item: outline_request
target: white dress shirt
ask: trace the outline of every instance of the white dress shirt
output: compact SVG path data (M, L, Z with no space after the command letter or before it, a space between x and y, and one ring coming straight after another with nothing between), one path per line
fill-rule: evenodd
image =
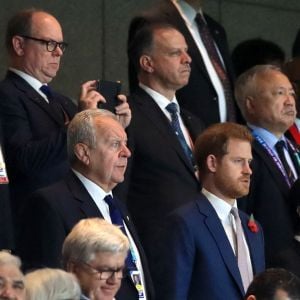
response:
M40 82L40 81L28 74L22 71L18 70L14 68L9 68L9 70L16 74L26 81L33 89L43 97L48 104L49 102L46 95L40 90L41 86L44 85L44 84Z
M112 223L109 212L109 208L108 204L104 201L104 199L107 195L111 195L113 198L112 192L107 193L99 186L75 170L73 168L72 170L82 183L95 203L99 209L104 219L110 223ZM146 291L145 279L142 266L141 261L140 255L132 237L124 221L123 220L123 224L128 238L130 243L130 248L132 248L136 258L136 266L138 270L139 271L140 271L142 283ZM147 299L146 296L145 294L145 299Z
M177 104L178 112L178 117L180 125L181 130L184 136L186 142L188 146L192 149L193 147L191 139L187 129L184 124L180 114L180 107L177 100L175 96L174 97L171 101L159 93L145 85L141 83L139 83L140 88L142 88L146 93L150 95L170 122L171 122L171 116L167 109L166 108L167 105L173 102Z
M237 204L235 198L233 206L230 205L230 204L211 193L204 188L202 188L202 192L206 197L213 207L217 214L221 222L227 237L229 241L233 251L236 255L235 243L235 239L236 225L235 220L231 212L232 206L237 208ZM252 278L253 276L253 269L251 261L249 249L246 240L244 233L243 234L243 241L245 246L248 266L250 266L250 269L252 273Z

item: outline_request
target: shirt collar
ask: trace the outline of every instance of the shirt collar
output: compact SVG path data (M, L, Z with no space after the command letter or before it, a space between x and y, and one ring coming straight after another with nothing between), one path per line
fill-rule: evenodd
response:
M206 196L208 200L215 210L220 220L224 222L228 220L229 220L230 214L232 207L236 207L237 209L237 204L235 199L234 202L233 206L232 206L228 203L215 195L208 191L204 188L202 188L202 193Z
M101 199L102 200L106 197L104 196L111 195L113 198L111 190L109 193L108 193L103 190L100 186L96 184L92 181L87 178L77 171L73 169L72 170L82 183L94 201L97 199Z
M279 138L269 131L263 128L250 124L248 124L248 127L252 129L253 134L255 134L261 137L267 145L268 146L272 149L274 149L275 145L279 140L283 140L286 142L284 135L283 135Z
M39 81L39 80L24 72L20 70L18 70L14 68L9 68L9 70L20 76L22 78L29 84L37 91L40 93L40 87L44 84Z
M180 107L175 95L174 97L171 101L156 91L145 85L141 83L139 83L139 85L143 90L149 94L160 108L161 110L166 111L166 106L172 102L177 103L178 113L180 113Z
M298 130L299 132L300 130L300 119L298 118L295 119L295 124Z
M186 2L181 0L175 1L177 0L173 0L173 2L174 4L181 13L182 14L184 15L187 21L191 24L194 22L195 18L197 13L199 13L202 15L203 15L202 8L201 10L200 8L198 12L191 6Z

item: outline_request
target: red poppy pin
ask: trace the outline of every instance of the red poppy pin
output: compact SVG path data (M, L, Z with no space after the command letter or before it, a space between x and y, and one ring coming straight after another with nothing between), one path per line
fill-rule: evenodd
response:
M251 214L248 222L248 228L249 228L251 232L256 233L259 231L259 228L254 218L253 214Z

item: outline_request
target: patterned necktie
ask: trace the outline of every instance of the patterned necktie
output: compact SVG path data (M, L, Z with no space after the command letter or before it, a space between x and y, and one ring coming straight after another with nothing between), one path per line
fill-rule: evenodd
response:
M190 162L191 162L192 166L194 166L194 160L192 151L186 141L180 126L178 115L178 111L177 104L173 102L166 106L167 111L170 113L171 117L171 126L175 133L187 157Z
M243 239L243 231L240 218L238 213L238 209L234 207L232 207L231 212L235 220L236 228L236 232L235 230L236 236L236 253L238 264L239 269L244 289L246 293L246 291L253 278L253 275L249 265L248 266L247 253L246 248Z
M283 140L279 140L275 145L275 148L281 161L283 166L285 170L291 186L292 186L296 179L288 162L284 153L285 143Z
M107 204L109 207L109 211L111 220L113 224L119 227L126 236L127 236L127 234L124 225L123 219L120 211L118 208L115 204L113 197L111 195L107 195L104 199L104 200ZM136 265L132 256L132 254L130 250L129 253L126 259L126 266L128 270L137 270Z
M227 116L227 121L236 122L236 115L234 105L232 92L230 82L228 78L227 73L222 63L215 44L214 40L208 27L203 17L200 13L197 13L195 19L196 24L197 24L202 41L206 49L213 66L222 84L224 92L226 104Z
M40 89L47 98L50 106L56 115L63 119L61 119L64 123L66 125L69 123L70 119L69 117L63 108L60 102L57 101L53 95L53 93L51 89L48 85L42 85L40 88Z

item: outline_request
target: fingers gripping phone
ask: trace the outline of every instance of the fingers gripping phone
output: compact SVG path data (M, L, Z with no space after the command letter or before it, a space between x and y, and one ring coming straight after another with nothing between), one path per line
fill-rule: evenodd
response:
M113 81L99 80L97 86L97 91L105 98L106 102L106 103L99 102L98 104L98 108L105 109L106 109L114 113L115 113L115 106L119 105L121 103L120 102L117 97L121 92L121 86L122 88L121 82L117 81Z

